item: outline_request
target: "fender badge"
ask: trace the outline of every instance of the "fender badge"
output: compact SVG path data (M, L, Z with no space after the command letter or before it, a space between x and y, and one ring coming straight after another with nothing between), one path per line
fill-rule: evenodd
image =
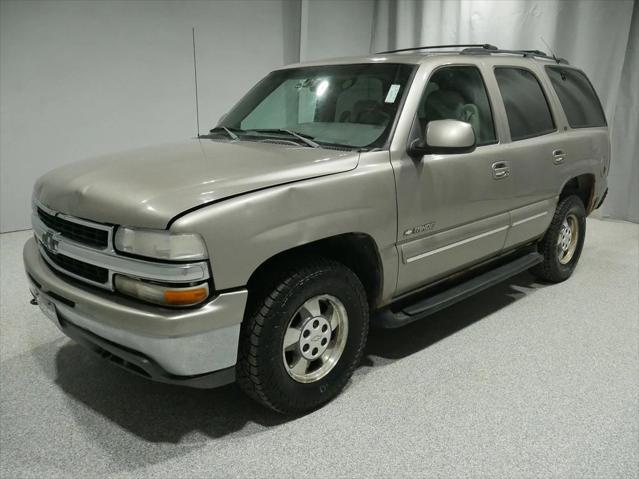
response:
M404 231L404 236L408 236L424 232L433 230L435 225L435 222L432 222L417 226L416 226L410 229Z

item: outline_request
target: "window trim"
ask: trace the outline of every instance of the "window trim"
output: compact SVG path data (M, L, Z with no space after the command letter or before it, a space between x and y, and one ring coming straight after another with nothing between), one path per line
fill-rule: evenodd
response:
M572 130L576 129L595 128L607 128L608 124L605 112L600 98L592 83L584 71L578 68L553 65L544 65L544 71L560 105L566 119L567 126ZM572 126L569 119L563 104L548 72L548 70L563 70L570 70L578 73L583 76L590 87L593 93L604 121L604 125L594 126L591 125L587 126Z
M422 89L417 108L413 118L413 124L411 127L411 133L409 136L409 145L414 139L415 124L419 122L419 106L423 100L426 89L432 78L438 71L448 68L469 67L475 68L478 72L487 98L493 127L493 131L495 138L493 141L479 144L476 143L475 147L477 148L499 144L500 140L495 119L493 99L487 87L485 79L482 70L477 64L471 63L455 63L453 64L439 65L431 71ZM421 131L417 130L420 135L423 133Z
M520 66L500 65L495 65L493 68L493 73L497 87L499 91L506 118L505 118L508 125L508 130L510 137L510 141L513 142L536 138L558 132L557 120L553 109L549 100L548 93L545 89L538 75L532 70L528 68ZM522 70L530 73L537 82L543 95L553 124L553 128L549 130L545 130L542 132L524 136L523 137L513 138L506 107L495 71L499 69L507 69Z
M388 131L388 135L384 144L376 148L372 149L374 151L390 151L391 145L395 135L398 124L404 110L405 103L409 93L413 86L413 82L419 69L419 64L409 63L408 64L411 68L411 72L407 80L406 85L401 97L397 112L394 119L393 123ZM366 150L371 151L371 149Z

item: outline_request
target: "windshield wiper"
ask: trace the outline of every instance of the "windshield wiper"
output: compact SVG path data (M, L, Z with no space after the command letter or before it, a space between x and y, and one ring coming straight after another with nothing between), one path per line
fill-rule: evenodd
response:
M214 133L223 131L233 140L239 140L239 136L232 131L232 130L226 127L222 126L219 126L209 130L209 133Z
M320 148L321 146L320 144L314 141L312 137L298 133L294 131L286 129L254 129L254 131L261 133L284 133L294 137L300 140L310 147L316 148Z

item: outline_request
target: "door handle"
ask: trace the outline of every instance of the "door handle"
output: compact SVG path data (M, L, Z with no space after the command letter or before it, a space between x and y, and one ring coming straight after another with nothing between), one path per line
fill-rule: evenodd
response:
M492 164L492 173L494 179L500 179L508 177L510 174L510 168L508 162L500 161L501 162L496 162Z
M561 149L557 149L552 152L553 160L554 164L557 165L561 164L565 160L566 156L565 152Z

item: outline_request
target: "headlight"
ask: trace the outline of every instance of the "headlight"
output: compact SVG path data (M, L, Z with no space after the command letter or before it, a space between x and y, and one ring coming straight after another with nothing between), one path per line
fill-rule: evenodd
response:
M114 242L117 251L153 258L167 260L193 260L206 259L208 255L204 242L200 235L194 233L188 234L173 234L168 231L158 230L135 229L124 227L119 227L116 232Z
M161 305L170 306L191 306L202 302L208 297L209 291L207 283L194 286L180 287L164 286L147 282L121 275L115 275L114 280L115 286L118 291L129 296L145 301Z

